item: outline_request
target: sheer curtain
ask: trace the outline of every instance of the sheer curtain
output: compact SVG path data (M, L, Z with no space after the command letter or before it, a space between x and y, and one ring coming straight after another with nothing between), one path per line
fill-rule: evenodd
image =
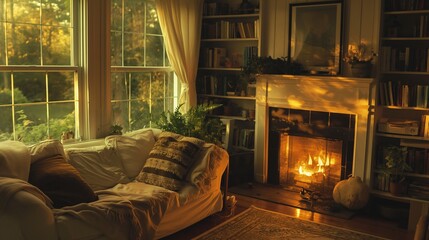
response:
M156 7L162 32L164 37L168 57L171 64L182 85L180 103L183 104L181 111L186 112L190 107L195 106L197 102L196 83L196 79L199 55L200 41L200 37L202 20L203 0L156 0Z

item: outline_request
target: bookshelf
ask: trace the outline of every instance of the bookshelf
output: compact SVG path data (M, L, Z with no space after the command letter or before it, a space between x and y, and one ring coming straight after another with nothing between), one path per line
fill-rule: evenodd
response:
M375 119L377 126L375 136L374 158L375 158L372 174L372 189L375 196L391 200L410 203L410 214L417 206L429 205L429 40L429 1L425 0L408 1L404 0L383 0L381 13L382 21L380 36L379 72L377 79L377 105L375 111ZM406 160L413 170L406 173L408 188L406 192L400 196L392 195L389 191L389 176L381 170L385 165L384 156L385 148L392 145L406 147ZM388 130L380 126L385 123L389 124Z
M212 116L221 118L234 120L234 128L240 128L254 130L255 95L256 89L256 85L243 80L241 76L242 72L242 68L251 57L256 56L260 56L261 40L261 14L260 16L261 1L257 0L247 1L251 4L244 7L242 0L231 0L211 1L207 0L204 4L203 18L199 67L197 77L197 91L199 103L213 103L222 104L222 107L215 111Z
M255 121L256 84L247 81L242 75L242 68L250 58L261 55L261 14L262 0L251 0L247 1L237 0L206 0L204 4L199 64L197 78L198 103L219 104L223 105L212 113L211 117L220 118L225 125L224 146L230 154L230 180L234 183L234 172L236 172L236 183L240 182L240 177L238 173L246 172L246 176L253 175L253 171L250 166L253 166ZM240 169L234 169L234 166L243 166L243 164L250 167L246 170Z

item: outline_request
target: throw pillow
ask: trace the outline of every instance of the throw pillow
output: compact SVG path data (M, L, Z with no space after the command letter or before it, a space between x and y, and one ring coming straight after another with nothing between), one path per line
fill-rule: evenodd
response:
M61 155L65 157L64 149L63 144L58 140L50 139L48 140L44 140L30 146L29 145L29 149L31 156L31 163L33 163L41 159L45 159L45 158L57 155Z
M43 159L41 159L31 164L30 168L29 183L39 188L43 192L52 200L54 208L61 208L65 206L68 206L95 201L99 198L82 178L77 170L73 166L66 162L65 158L61 154Z
M178 191L183 185L184 179L189 169L193 164L196 158L195 157L199 152L205 141L190 137L186 137L176 134L168 132L162 132L160 135L152 150L150 151L149 156L140 174L136 179L145 183L162 187L174 191Z
M130 179L134 179L140 172L149 155L149 153L155 143L155 139L151 130L146 130L130 136L125 136L117 135L109 136L105 138L106 146L116 150L121 160L124 171Z
M82 177L94 191L105 189L112 187L119 183L127 183L131 181L124 172L122 168L122 164L117 152L113 149L104 148L100 149L89 148L77 149L68 149L67 154L69 158L67 161L77 169Z

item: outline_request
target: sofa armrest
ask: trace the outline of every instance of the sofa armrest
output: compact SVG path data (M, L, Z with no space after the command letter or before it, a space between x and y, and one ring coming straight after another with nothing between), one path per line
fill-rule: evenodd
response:
M58 239L56 228L55 219L51 209L40 199L31 193L24 191L19 191L10 198L2 214L0 214L0 239L44 239L48 240L53 239Z
M187 175L186 180L204 192L208 191L213 188L219 189L221 184L223 174L229 162L229 156L227 152L223 149L215 145L210 143L205 143L200 155L197 157L198 159L196 163L192 167Z

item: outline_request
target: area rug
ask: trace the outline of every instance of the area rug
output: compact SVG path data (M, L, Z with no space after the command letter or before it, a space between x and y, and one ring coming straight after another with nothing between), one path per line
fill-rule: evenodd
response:
M207 239L212 240L219 239L243 239L247 240L256 239L303 239L312 239L325 240L329 239L360 240L385 239L376 236L358 232L346 229L299 219L281 213L269 211L252 206L236 216L198 236L193 240L203 240Z

